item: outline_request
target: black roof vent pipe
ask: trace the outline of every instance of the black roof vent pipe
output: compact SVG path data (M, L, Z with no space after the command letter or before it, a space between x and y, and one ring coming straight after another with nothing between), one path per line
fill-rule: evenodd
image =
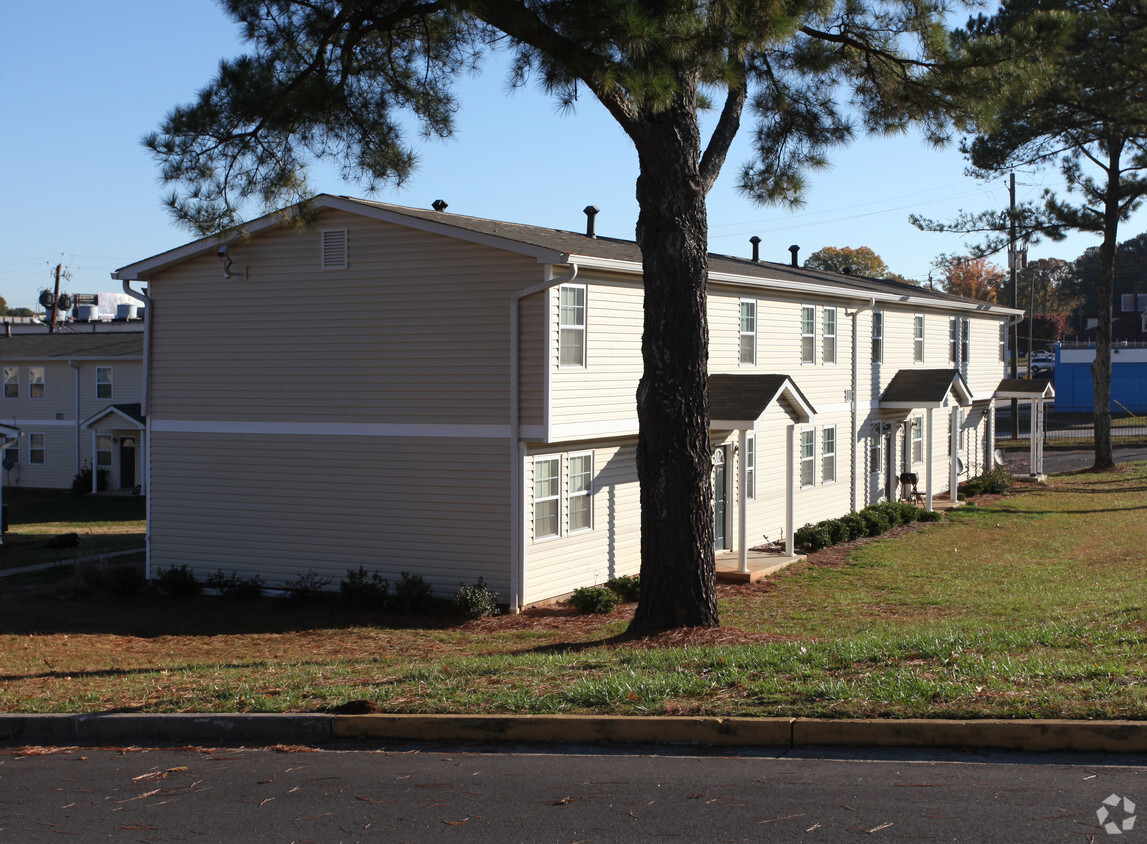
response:
M795 268L799 266L798 259L799 245L794 244L787 248L791 254L791 266Z
M845 275L851 275L853 269L850 265L843 267L842 272Z
M441 199L433 201L432 206L433 210L440 212L444 212L448 206L448 203Z
M749 239L752 246L752 262L759 262L759 246L761 242L761 238L755 235Z
M595 218L600 210L597 206L587 205L583 210L587 217L587 221L586 236L590 238L596 238L595 229Z

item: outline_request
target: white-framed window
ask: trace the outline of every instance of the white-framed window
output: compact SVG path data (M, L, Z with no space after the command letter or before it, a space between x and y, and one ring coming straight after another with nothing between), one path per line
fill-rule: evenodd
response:
M29 443L29 464L44 464L46 455L45 436L43 433L29 433L28 437Z
M321 270L343 270L349 267L349 248L348 229L326 229L321 231Z
M4 398L19 398L19 367L3 367L3 376L4 390L3 394Z
M924 418L923 414L917 414L912 418L911 427L911 460L914 465L923 462L923 436Z
M593 530L593 452L569 454L569 485L568 494L569 534Z
M1135 308L1135 298L1134 294L1121 294L1121 312L1132 312Z
M112 465L112 450L113 444L111 436L101 434L97 436L97 454L96 464L98 468L110 468Z
M744 461L745 461L745 490L744 492L746 500L755 500L755 435L749 433L746 437Z
M560 506L561 502L561 456L537 457L534 461L534 536L536 540L560 536L561 520Z
M833 307L824 307L822 314L822 358L824 364L835 364L836 360L837 326L837 309Z
M740 304L739 353L739 360L740 364L753 365L756 361L757 301L752 299L742 299Z
M970 358L970 319L966 318L961 320L961 333L960 365L965 367L969 364Z
M881 363L883 354L883 340L884 314L880 311L874 311L872 317L872 363Z
M44 398L45 394L45 367L41 366L35 366L28 369L29 375L29 397L34 399L39 398Z
M559 348L559 365L569 367L584 367L586 363L586 310L587 290L585 285L562 285L559 290L560 327Z
M958 448L961 453L967 450L967 432L966 427L967 418L966 413L963 408L958 408L956 414L958 429Z
M801 488L814 487L816 470L815 461L815 429L801 430L801 467L800 474Z
M1007 324L1006 322L1001 322L999 326L999 362L1004 363L1007 359L1007 343L1008 339Z
M821 451L822 483L827 484L835 482L836 478L836 426L825 426L822 430L822 447Z
M949 362L955 367L959 367L959 336L960 332L959 327L959 320L955 317L949 318Z
M802 306L801 313L801 364L810 364L815 362L815 306Z
M99 399L112 399L113 371L112 366L101 366L96 368L96 397Z
M871 425L869 443L869 470L871 474L878 474L882 471L883 465L883 441L880 423L875 423Z
M913 363L922 363L924 360L924 338L925 322L924 315L918 314L914 316Z

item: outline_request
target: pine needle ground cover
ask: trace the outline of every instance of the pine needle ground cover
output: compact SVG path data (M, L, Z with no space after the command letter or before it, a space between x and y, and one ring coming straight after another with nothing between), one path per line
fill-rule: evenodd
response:
M0 581L0 710L11 712L160 711L334 711L349 705L360 711L404 712L678 714L859 717L1038 717L1147 718L1147 568L1142 564L1147 504L1147 464L1126 464L1109 473L1056 476L1045 486L1020 484L1013 494L961 508L939 523L897 529L898 535L826 550L758 585L721 587L722 629L681 631L638 640L623 637L633 603L601 616L580 615L564 605L466 623L444 612L421 618L350 609L332 600L299 608L271 598L241 605L210 596L168 600L149 593L120 599L78 594L67 579Z

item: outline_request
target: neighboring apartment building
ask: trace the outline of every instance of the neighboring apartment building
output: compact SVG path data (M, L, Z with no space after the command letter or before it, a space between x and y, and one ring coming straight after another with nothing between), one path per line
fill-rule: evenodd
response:
M394 580L401 571L418 572L443 595L481 576L516 608L639 569L640 519L635 456L643 294L640 253L632 242L324 195L314 201L317 223L306 231L281 227L272 215L248 225L249 238L227 246L208 238L123 268L116 279L147 282L148 348L146 414L149 450L149 567L187 566L203 575L221 568L278 585L310 569L337 579L361 565ZM1022 312L907 285L712 255L708 296L717 552L734 552L782 537L791 544L793 528L895 495L898 474L915 471L928 498L991 465L994 394L1003 377L1004 326Z
M68 489L79 471L96 465L105 473L109 489L135 489L144 483L143 423L139 410L142 381L143 327L137 326L135 332L100 331L98 325L63 326L53 334L41 326L37 333L22 333L0 336L0 423L11 432L3 453L3 482L5 486Z

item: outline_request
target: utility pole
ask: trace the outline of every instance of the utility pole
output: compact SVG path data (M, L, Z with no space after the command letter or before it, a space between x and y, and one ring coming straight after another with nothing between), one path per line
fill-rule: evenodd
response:
M1009 238L1010 242L1009 251L1009 264L1011 292L1011 307L1018 308L1018 299L1016 239L1015 195L1015 175L1013 171L1010 175L1009 184ZM1018 323L1010 327L1011 362L1010 377L1014 379L1018 378ZM1011 403L1011 439L1018 440L1018 399L1012 398Z
M58 263L54 273L55 279L53 300L50 310L49 333L55 333L59 309L60 284L62 265Z

